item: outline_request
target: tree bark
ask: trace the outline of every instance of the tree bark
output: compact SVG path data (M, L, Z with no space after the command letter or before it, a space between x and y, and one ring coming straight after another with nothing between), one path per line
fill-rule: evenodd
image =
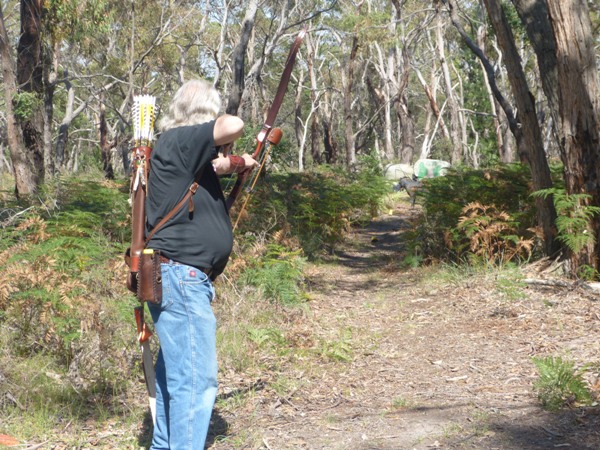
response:
M114 169L112 164L111 153L112 145L108 136L108 127L106 119L106 108L104 103L102 100L100 105L99 126L99 137L103 167L105 178L110 180L114 179Z
M558 123L558 79L556 49L551 25L546 0L512 0L512 1L525 28L530 41L536 54L542 84L542 88L547 99L550 110L555 123Z
M520 125L522 139L519 146L520 158L528 161L532 174L533 190L549 189L552 185L551 174L543 146L543 140L537 117L534 99L528 88L526 77L522 67L519 54L515 44L515 40L499 0L484 0L485 5L500 46L504 54L509 79L518 110L517 119ZM546 253L550 254L556 250L555 239L556 230L555 226L556 212L551 198L537 198L536 202L538 223L542 229L543 233Z
M37 186L32 163L28 159L25 151L22 133L14 113L13 101L17 93L17 83L15 73L15 66L10 49L10 40L5 25L2 4L0 4L0 58L2 65L2 69L5 101L7 128L7 138L15 181L15 193L18 198L30 195L34 193Z
M315 66L315 55L318 51L319 45L319 41L314 42L310 35L307 35L306 40L306 45L308 49L307 61L307 65L310 83L311 100L316 112L311 119L311 157L314 164L322 164L321 135L319 123L319 119L322 115L322 111L320 107L320 96L318 93L318 79Z
M237 115L239 109L245 86L244 82L245 72L245 56L252 32L258 5L258 0L251 0L248 4L242 26L240 38L233 52L233 85L231 86L230 93L226 110L227 114Z
M503 163L513 163L513 155L509 145L505 145L503 133L497 109L497 103L492 91L488 77L482 62L480 61L481 65L489 101L493 118L494 127L497 144L498 152L500 159ZM482 25L477 28L477 45L484 51L487 38L486 26Z
M353 92L355 63L359 46L358 34L354 34L347 64L347 71L341 76L344 81L344 122L345 128L344 132L346 152L346 165L350 167L354 166L356 162L355 138L353 128L354 121L352 107L354 96Z
M452 150L451 161L452 165L459 165L462 161L463 145L461 134L460 116L458 102L455 95L452 84L449 67L445 54L445 46L442 32L444 27L444 23L439 8L439 2L436 2L437 14L436 37L438 56L441 66L445 86L447 103L450 116L450 142Z
M557 0L548 0L548 9L556 46L556 54L558 81L559 129L561 145L564 149L561 156L564 167L564 177L567 192L572 194L587 193L592 196L591 204L600 207L600 92L594 42L589 13L586 2L582 0L572 0L568 2ZM600 217L596 215L589 231L595 234L595 246L591 244L578 255L573 255L573 271L583 264L589 265L598 270L600 266Z
M400 142L399 159L401 163L411 164L414 158L416 143L415 122L407 94L411 69L407 48L403 48L401 52L402 68L400 72L400 81L395 99L395 110L399 121L400 133Z
M53 176L56 171L56 156L53 150L52 140L55 84L57 79L58 63L58 43L52 43L52 52L47 52L47 57L44 63L44 94L43 92L44 104L43 141L44 173Z
M29 155L27 159L33 163L32 169L36 187L43 182L44 176L43 134L44 124L44 116L43 112L44 98L43 73L43 51L41 35L42 29L43 0L21 0L21 34L17 48L17 79L19 94L29 94L35 99L33 108L28 108L27 115L18 119L23 135L25 150Z
M448 0L452 22L467 45L481 61L486 71L494 95L506 114L510 129L516 139L520 160L529 164L532 175L533 189L538 190L551 187L551 179L547 160L541 145L542 140L532 96L529 92L513 36L500 5L496 0L484 0L485 6L495 31L499 43L506 58L506 62L514 97L518 103L519 116L515 117L512 107L497 87L494 69L483 52L470 38L464 30L458 18L455 6L452 1ZM544 252L550 254L557 250L554 237L556 233L554 224L556 215L551 199L545 199L537 198L536 203L538 224L542 230L544 241Z

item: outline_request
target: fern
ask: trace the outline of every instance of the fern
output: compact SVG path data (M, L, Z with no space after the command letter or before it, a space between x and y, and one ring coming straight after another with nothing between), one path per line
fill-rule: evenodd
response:
M534 202L530 195L531 174L529 168L522 164L505 164L483 169L473 169L461 167L451 171L445 176L423 180L426 188L421 191L421 203L423 207L423 218L418 225L412 251L416 254L424 255L424 262L439 260L461 262L471 253L469 239L456 229L465 205L476 202L482 205L495 205L498 211L503 211L510 215L510 220L513 230L508 234L528 240L533 238L531 232L537 223ZM559 181L561 174L559 169L554 169L553 176ZM537 256L537 246L531 247L532 257Z
M260 287L268 299L284 304L289 305L297 304L302 302L303 298L301 286L303 281L303 272L304 260L300 255L300 251L289 251L281 246L274 244L270 244L267 248L267 254L253 267L244 272L243 279L246 283L255 286Z
M469 250L476 256L482 258L490 263L506 263L516 258L527 258L531 256L534 242L532 238L526 239L517 235L518 223L514 221L508 213L498 210L495 206L483 205L477 202L472 202L465 206L462 211L463 215L459 219L456 231L452 236L449 243L452 247L456 242L461 249L466 247L460 243L463 237L467 237Z
M539 378L534 384L534 389L538 392L538 396L544 408L555 411L567 404L576 403L587 403L591 401L591 394L583 378L581 373L575 371L573 362L564 360L559 357L550 357L538 358L534 357L533 361L539 372Z
M245 231L271 229L273 233L283 229L295 238L306 256L319 256L325 251L333 248L343 240L353 225L361 223L369 219L378 212L386 195L390 190L386 180L369 172L349 173L340 169L322 168L317 172L281 174L272 174L252 196L252 203L247 209L248 216L241 223L241 235Z
M535 197L546 198L551 195L558 216L556 220L556 224L558 232L557 238L567 246L572 251L577 254L587 247L595 245L595 234L591 228L591 221L600 211L600 207L594 206L587 204L592 197L590 194L568 194L564 189L556 188L551 188L538 191L531 194Z

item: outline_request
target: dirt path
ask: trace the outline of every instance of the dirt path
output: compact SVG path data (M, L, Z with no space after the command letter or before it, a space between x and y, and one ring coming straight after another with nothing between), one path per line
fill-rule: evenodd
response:
M213 442L210 449L358 449L544 449L561 448L600 450L600 408L586 409L575 408L554 414L541 409L531 385L538 378L531 356L562 356L580 363L596 363L596 368L587 375L597 377L600 369L600 295L580 287L533 287L489 274L424 282L423 273L399 268L403 253L403 232L409 229L417 210L401 204L398 209L356 232L351 242L329 263L310 268L311 308L307 318L311 334L300 344L322 352L322 364L299 364L277 377L288 381L281 395L268 379L255 385L251 405L232 412L220 412L215 417L227 424L227 431L215 424L216 433L228 436Z

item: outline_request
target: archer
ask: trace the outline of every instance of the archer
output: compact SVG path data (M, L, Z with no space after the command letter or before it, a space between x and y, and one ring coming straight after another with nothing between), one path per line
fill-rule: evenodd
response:
M201 80L186 82L176 93L166 115L159 123L161 134L152 153L148 181L148 199L146 203L147 228L146 249L159 257L162 295L160 302L147 302L161 344L156 363L156 418L151 449L204 449L217 389L216 321L211 306L215 293L213 282L226 266L233 244L233 232L218 175L245 171L257 166L256 160L249 156L224 156L217 153L219 147L233 142L242 135L244 123L240 118L227 114L218 116L221 105L220 96L211 84Z

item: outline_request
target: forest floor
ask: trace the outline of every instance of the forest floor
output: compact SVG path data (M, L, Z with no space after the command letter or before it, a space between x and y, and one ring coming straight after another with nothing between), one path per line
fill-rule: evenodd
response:
M600 294L581 285L526 284L489 272L449 279L425 278L426 270L402 269L399 264L406 252L403 234L411 228L420 210L401 201L389 214L376 219L364 228L358 229L329 262L312 266L309 271L310 293L309 311L289 331L299 345L314 346L319 342L330 342L329 354L339 354L338 360L324 358L318 367L302 361L263 375L259 380L241 380L225 375L221 378L221 398L252 390L252 396L237 408L219 408L217 401L209 444L210 450L251 449L277 450L292 449L408 450L415 449L600 449L600 408L571 406L554 413L543 410L532 384L539 378L532 356L559 356L574 361L576 368L592 362L594 369L586 371L587 380L598 395L598 373L600 365ZM537 280L547 280L549 275L539 266L531 266L525 276ZM287 381L287 390L275 386L283 379Z

